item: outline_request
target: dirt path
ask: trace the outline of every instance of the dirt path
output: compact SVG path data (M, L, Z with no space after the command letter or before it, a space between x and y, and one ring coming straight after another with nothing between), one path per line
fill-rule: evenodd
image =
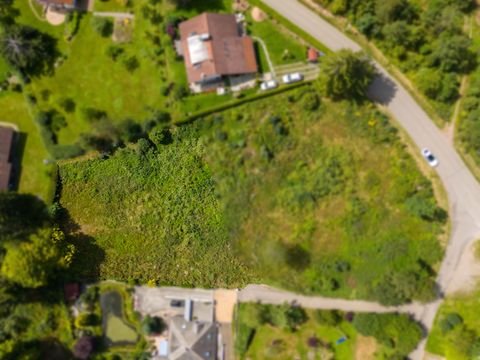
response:
M275 69L271 60L269 52L265 43L261 38L257 37L252 37L253 39L259 43L263 50L266 56L267 61L269 66L269 69L271 73L273 78L275 78Z
M34 0L29 0L29 6L32 12L36 18L40 21L45 22L46 20L45 18L38 14L36 9L33 3Z

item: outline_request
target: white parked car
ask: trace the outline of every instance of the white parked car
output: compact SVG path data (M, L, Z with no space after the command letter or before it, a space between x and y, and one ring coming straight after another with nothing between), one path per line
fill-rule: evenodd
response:
M303 76L302 74L297 72L298 73L295 73L287 74L282 77L283 83L288 84L289 84L301 81L303 80Z
M428 148L424 148L423 150L422 148L422 154L423 156L431 167L435 167L438 166L439 162L438 160Z
M278 87L278 85L277 81L273 80L271 80L261 83L260 88L263 91L274 89Z

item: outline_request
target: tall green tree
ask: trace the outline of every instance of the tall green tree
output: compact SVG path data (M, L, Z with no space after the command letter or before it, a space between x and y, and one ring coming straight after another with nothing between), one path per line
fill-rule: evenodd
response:
M321 85L327 96L337 99L361 99L365 97L366 92L376 73L375 68L370 59L363 52L354 52L350 50L342 50L326 58L323 64L323 71L320 80Z
M0 240L19 238L30 234L40 227L42 227L48 219L48 214L46 206L43 202L34 196L9 192L0 192Z
M54 39L48 35L42 33L32 27L20 25L6 26L4 33L0 35L0 52L11 65L18 70L28 75L38 75L52 68L56 55L56 44Z
M1 268L1 274L4 278L25 288L37 288L47 285L48 280L55 271L68 267L73 256L74 248L65 244L64 234L60 230L45 228L30 236L29 240L18 243L10 243L6 245L6 253Z
M6 25L10 25L13 23L14 19L15 16L19 14L17 10L13 8L13 0L1 0L0 3L0 24Z

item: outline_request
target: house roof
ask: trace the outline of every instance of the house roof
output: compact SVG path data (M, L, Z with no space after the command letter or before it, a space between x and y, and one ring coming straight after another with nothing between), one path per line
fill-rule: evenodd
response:
M72 7L75 6L76 0L37 0L41 3L48 5L61 5L68 6Z
M192 360L215 360L217 352L217 327L215 323L194 321L192 322L187 321L181 316L176 316L171 319L170 328L170 334L169 345L170 343L169 359L174 360L181 360L185 359Z
M14 131L12 128L6 127L0 127L0 162L10 162L11 153L14 136Z
M252 38L240 35L237 22L234 15L224 14L204 13L184 22L179 25L181 39L188 79L191 83L199 82L206 79L227 75L236 75L253 73L257 72L257 63Z
M0 127L0 191L5 191L9 189L10 180L11 176L12 168L11 162L10 164L12 147L14 139L14 130L8 127Z

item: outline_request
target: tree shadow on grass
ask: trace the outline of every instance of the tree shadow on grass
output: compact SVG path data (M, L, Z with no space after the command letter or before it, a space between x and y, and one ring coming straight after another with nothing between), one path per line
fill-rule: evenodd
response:
M81 232L69 234L67 236L68 241L75 246L76 252L72 263L69 270L69 278L72 280L87 282L94 282L100 280L100 267L105 259L105 251L96 242L94 238Z
M105 250L98 245L93 237L84 233L79 225L71 216L67 209L62 208L58 217L58 219L66 236L67 242L75 246L75 253L73 259L66 277L68 281L94 282L99 280L100 272L100 266L103 262L105 258Z

